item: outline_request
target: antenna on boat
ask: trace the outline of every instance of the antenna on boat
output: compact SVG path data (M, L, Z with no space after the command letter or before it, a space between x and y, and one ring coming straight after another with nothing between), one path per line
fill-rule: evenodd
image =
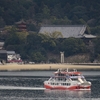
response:
M74 69L73 68L74 72L78 72L76 71L78 70Z
M60 69L59 69L56 71L60 72Z
M67 71L68 73L68 69L67 67Z

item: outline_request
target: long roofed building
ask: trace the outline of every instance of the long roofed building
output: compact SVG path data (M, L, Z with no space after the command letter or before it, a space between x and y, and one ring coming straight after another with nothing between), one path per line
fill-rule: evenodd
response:
M44 25L46 26L42 26L40 29L39 33L45 34L48 33L52 33L56 31L57 32L61 32L61 33L64 39L65 38L73 37L76 38L84 38L82 37L91 38L95 38L95 36L91 35L86 34L88 35L85 34L86 29L86 25Z

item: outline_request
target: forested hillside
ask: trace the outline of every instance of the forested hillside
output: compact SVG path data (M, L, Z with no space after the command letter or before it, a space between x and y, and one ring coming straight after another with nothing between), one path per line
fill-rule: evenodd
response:
M67 25L72 24L70 25L77 24L85 24L89 26L92 34L100 35L100 0L61 0L63 1L59 0L0 0L0 27L4 27L6 25L12 25L16 22L22 19L26 20L29 24L29 30L30 30L36 31L38 25L39 26L45 24L58 24Z
M92 40L94 44L95 45L91 48L94 50L90 51L90 48L86 45L82 39L77 39L71 38L62 40L56 39L51 39L50 37L46 37L38 34L39 28L40 30L41 25L78 25L83 24L87 25L88 33L95 35L99 37L100 35L100 0L0 0L0 28L3 28L4 34L0 34L0 39L5 41L5 49L10 50L14 50L19 53L20 53L23 59L28 59L36 62L47 61L48 54L48 52L59 54L60 51L65 51L65 55L66 57L77 54L82 53L88 53L88 52L93 55L89 58L92 58L89 60L93 61L95 59L99 59L100 57L100 48L99 43L100 39L98 38L94 40ZM27 32L17 32L17 30L15 26L15 23L21 20L23 20L22 19L26 21L27 25ZM52 58L53 59L48 59L54 62L57 62L57 60ZM34 33L31 32L34 31Z

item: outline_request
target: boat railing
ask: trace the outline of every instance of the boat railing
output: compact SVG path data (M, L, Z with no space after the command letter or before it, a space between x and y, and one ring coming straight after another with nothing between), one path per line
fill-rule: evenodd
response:
M77 69L74 69L69 71L68 67L67 69L59 69L54 73L56 74L61 73L65 74L69 73L73 73L76 72L77 73L78 72Z
M70 76L70 78L86 78L83 76Z

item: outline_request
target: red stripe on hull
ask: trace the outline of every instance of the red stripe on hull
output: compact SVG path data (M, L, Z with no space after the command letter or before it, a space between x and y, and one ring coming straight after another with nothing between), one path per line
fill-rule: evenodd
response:
M58 86L54 86L54 87L49 85L45 85L43 86L47 89L63 89L61 90L71 89L69 90L79 89L79 87L77 86L73 86L66 88L68 87Z
M92 87L90 86L85 87L83 86L84 87L76 86L71 86L67 88L68 87L59 86L55 86L45 85L43 86L47 89L55 89L68 90L66 89L70 90L81 89L90 89Z

